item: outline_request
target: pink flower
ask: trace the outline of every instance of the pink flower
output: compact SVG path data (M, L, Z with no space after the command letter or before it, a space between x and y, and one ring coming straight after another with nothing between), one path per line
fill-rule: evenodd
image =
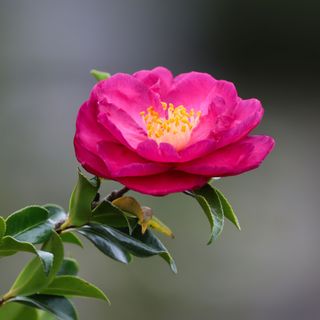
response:
M145 194L162 195L202 187L210 178L235 175L251 170L259 166L274 146L274 141L270 136L247 136L260 123L263 113L261 103L255 99L244 100L239 97L233 83L221 80L217 80L205 73L193 72L181 74L174 78L169 70L160 66L151 70L142 70L131 75L119 73L97 83L94 87L89 98L81 107L78 115L74 142L77 159L86 170L97 176L118 181L129 188Z

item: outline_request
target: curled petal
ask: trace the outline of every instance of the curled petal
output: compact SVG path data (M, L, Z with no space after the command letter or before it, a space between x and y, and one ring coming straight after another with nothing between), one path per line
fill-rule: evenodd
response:
M149 89L158 94L162 97L166 96L171 86L173 79L172 73L167 69L163 67L157 67L151 70L142 70L137 72L133 74L133 76L146 85Z
M171 168L167 165L161 164L148 161L138 156L137 154L120 144L112 142L100 142L98 149L99 155L104 162L105 166L107 167L113 178L121 177L142 176L152 175L164 172L169 170Z
M189 173L198 175L202 175L210 177L216 177L236 175L253 169L258 167L269 153L270 153L274 146L274 139L268 136L250 136L252 137L247 137L233 144L218 150L204 157L190 162L179 165L176 169Z
M132 148L136 148L136 146L147 138L147 135L144 129L137 123L134 120L127 112L115 105L107 103L106 101L101 101L99 105L99 113L97 118L99 123L103 125L113 136L117 140L123 144Z
M207 182L209 178L207 177L196 175L175 171L169 171L156 175L147 176L141 177L132 177L118 178L117 180L129 188L138 192L151 195L157 196L161 196L176 192L182 192L186 190L190 190L200 188Z
M251 99L245 100L239 99L239 101L233 112L231 116L233 120L229 127L225 129L223 127L219 130L215 132L216 139L220 140L219 141L219 147L221 147L235 142L241 139L249 134L260 122L263 116L264 111L260 101L256 99Z

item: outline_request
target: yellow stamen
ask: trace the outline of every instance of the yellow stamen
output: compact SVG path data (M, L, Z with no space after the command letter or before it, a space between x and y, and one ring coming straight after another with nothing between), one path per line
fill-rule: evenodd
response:
M191 135L193 129L198 125L201 114L201 111L196 111L192 108L188 111L182 104L176 107L171 103L161 102L162 108L164 112L164 116L160 116L158 112L154 110L153 106L148 107L146 111L139 112L145 124L147 132L149 138L154 139L158 143L169 143L174 146L177 151L181 150L188 145Z

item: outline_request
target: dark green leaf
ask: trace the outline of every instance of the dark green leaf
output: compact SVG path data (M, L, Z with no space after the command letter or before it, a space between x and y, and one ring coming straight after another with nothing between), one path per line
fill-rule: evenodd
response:
M81 241L75 234L70 231L68 231L60 234L60 236L63 242L68 243L74 244L80 246L82 249L83 247L83 245Z
M91 205L96 195L100 185L100 181L97 177L89 181L79 170L79 175L78 182L71 196L69 207L69 215L67 224L74 226L80 226L86 223L91 220L92 212Z
M211 232L208 244L211 244L213 240L216 240L222 232L224 223L224 218L223 209L221 204L220 199L216 191L208 184L201 188L192 192L188 193L190 195L196 198L197 202L198 201L207 217L211 227Z
M135 218L127 217L126 213L117 207L113 205L110 201L105 200L98 205L94 210L92 220L103 224L117 228L122 228L129 227L129 233L131 233L137 224L137 219Z
M121 246L121 245L116 242L112 241L108 238L102 236L94 230L90 228L88 228L84 229L82 228L77 230L78 232L84 236L89 240L103 253L111 258L115 260L126 264L130 262L131 261L131 257L130 253Z
M74 259L69 258L65 258L63 261L61 266L57 274L58 275L70 275L74 276L78 274L79 268L79 266L76 260Z
M106 295L102 291L92 284L78 277L66 275L62 276L58 276L52 281L48 287L40 292L44 294L55 295L70 296L89 297L104 300L110 302Z
M53 296L47 295L37 294L28 297L20 296L15 297L10 301L20 303L29 306L33 307L49 312L53 314L60 320L77 320L78 318L75 310L73 306L69 300L64 297L58 296Z
M90 74L98 81L104 80L109 78L111 75L109 73L93 69L93 70L90 71Z
M9 292L6 295L6 297L10 297L18 295L28 295L33 294L39 291L47 286L53 279L56 275L59 270L62 263L64 254L63 249L63 245L59 235L52 231L52 235L50 238L45 244L43 248L46 251L51 252L54 256L53 264L48 276L46 276L38 259L34 259L27 264L18 276Z
M177 268L174 260L167 249L162 243L150 229L147 229L145 233L143 235L140 227L140 231L139 229L135 230L133 236L137 239L141 241L151 247L156 248L156 250L158 250L160 256L170 265L171 269L174 273L177 273Z
M125 233L114 228L94 223L92 223L79 229L79 232L86 236L90 235L95 237L99 239L103 239L108 244L116 245L124 251L126 250L130 253L136 256L141 257L147 257L155 255L160 255L164 256L168 254L167 250L163 247L159 247L159 244L156 245L152 242L146 243ZM175 271L174 265L173 260L169 262L170 258L165 260L169 263L173 271Z
M238 219L231 205L226 198L222 193L222 192L215 188L214 188L218 195L222 206L223 208L224 216L230 221L240 230L241 230L240 224Z
M6 231L6 223L3 217L0 216L0 239L5 235Z
M8 256L14 254L18 252L28 252L36 254L39 258L43 267L44 272L48 275L51 268L53 264L53 254L49 252L38 250L30 243L26 242L21 242L17 240L16 240L10 236L4 236L0 241L0 256Z
M7 320L38 320L38 317L37 310L31 307L30 307L16 303L5 303L0 309L0 319Z
M16 239L22 241L30 242L34 244L41 243L47 240L51 233L52 228L51 224L47 222L48 216L48 211L44 208L40 206L29 206L14 213L9 216L6 220L6 235L12 236Z

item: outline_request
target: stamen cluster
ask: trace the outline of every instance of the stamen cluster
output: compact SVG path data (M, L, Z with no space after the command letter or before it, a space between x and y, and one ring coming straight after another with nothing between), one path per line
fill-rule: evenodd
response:
M158 143L164 142L173 145L178 151L184 148L188 143L190 139L192 130L198 125L201 114L201 110L196 112L192 107L189 111L182 105L176 107L171 103L162 102L162 107L165 112L165 116L161 117L157 111L155 111L153 106L149 107L146 112L142 111L140 114L142 117L146 126L147 133L149 138L154 139Z

